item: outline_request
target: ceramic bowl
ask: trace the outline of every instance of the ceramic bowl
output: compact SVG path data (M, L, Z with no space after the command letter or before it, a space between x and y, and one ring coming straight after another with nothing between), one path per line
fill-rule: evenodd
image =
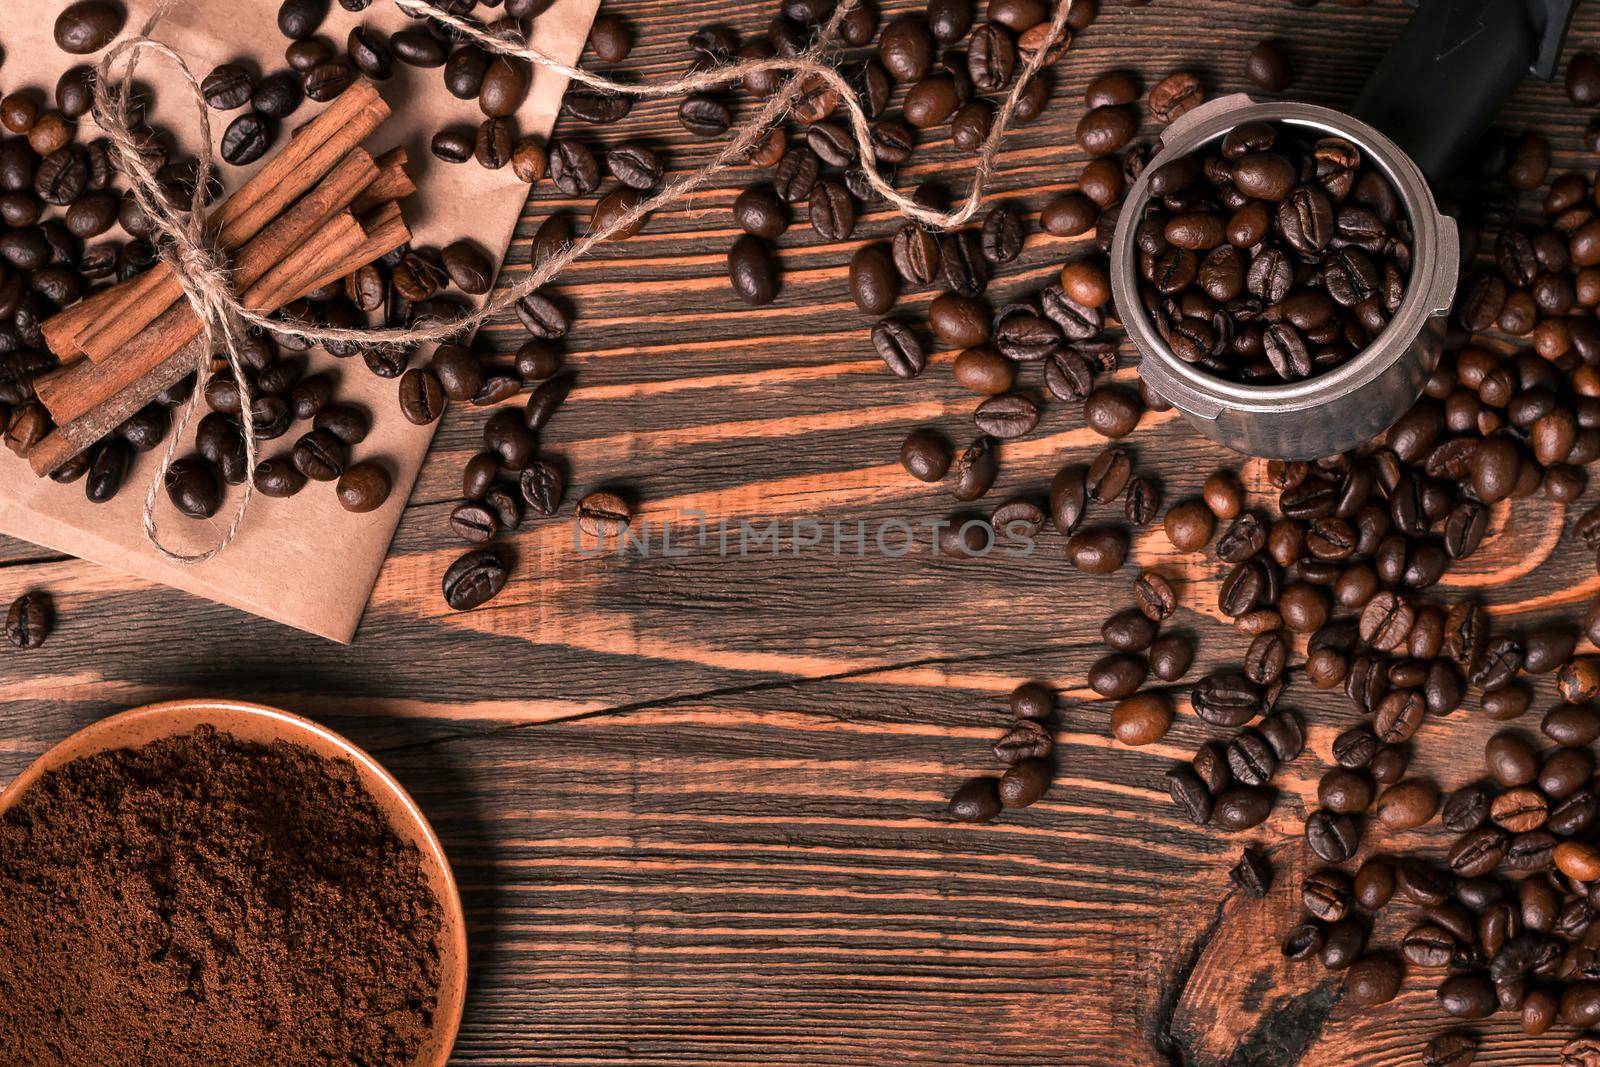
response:
M441 976L433 1033L412 1067L445 1067L456 1039L465 998L467 963L465 921L457 887L442 847L419 808L402 787L373 758L341 736L303 717L262 705L220 700L187 700L150 705L115 714L79 730L44 753L0 793L0 815L44 774L80 757L114 749L139 747L160 739L192 733L198 726L209 725L243 740L264 743L282 740L298 744L324 757L343 759L354 765L363 784L388 816L397 835L417 848L422 869L444 912L440 936Z

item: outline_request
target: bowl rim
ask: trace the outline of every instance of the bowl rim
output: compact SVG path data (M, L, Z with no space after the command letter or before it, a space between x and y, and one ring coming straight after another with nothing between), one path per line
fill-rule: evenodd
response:
M54 743L0 790L1 816L45 774L85 755L145 745L161 738L182 736L205 724L229 733L226 723L208 722L209 718L241 717L287 731L282 740L311 737L353 763L369 791L386 793L396 804L386 807L393 830L421 852L423 871L443 910L440 934L440 984L431 1033L412 1067L446 1067L461 1025L469 973L465 915L453 870L435 831L413 797L374 757L337 732L299 714L260 703L230 699L192 698L143 705L102 717ZM135 725L154 732L137 742L117 741L123 730ZM305 745L324 756L318 745Z

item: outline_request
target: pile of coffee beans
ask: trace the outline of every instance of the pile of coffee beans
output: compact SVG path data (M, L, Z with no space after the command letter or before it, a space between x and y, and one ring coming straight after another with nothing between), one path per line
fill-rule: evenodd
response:
M1146 314L1175 356L1220 377L1257 385L1301 380L1342 365L1380 335L1403 302L1410 272L1412 232L1393 184L1349 140L1331 135L1310 139L1293 126L1249 121L1228 132L1218 147L1172 160L1149 175L1150 200L1136 232L1141 299Z
M103 284L132 277L156 262L149 221L129 194L118 191L119 163L105 138L79 143L79 124L91 110L93 71L86 63L66 69L52 91L17 85L0 95L0 337L0 424L6 446L21 457L55 428L34 390L35 379L59 365L40 332L43 322ZM167 390L103 440L51 474L61 484L83 481L87 500L98 503L112 499L122 488L135 455L152 450L164 440L172 423L171 408L186 399L193 387L192 376ZM87 0L63 7L55 23L55 40L64 53L78 57L100 50L124 27L125 13L118 4ZM173 159L168 133L136 121L145 154L175 203L186 203L199 177L194 159ZM110 238L91 245L87 242L107 236L119 225L129 240ZM145 100L133 99L128 106L136 117L143 114Z
M40 647L49 635L54 623L54 613L51 599L45 594L37 592L23 593L12 601L7 611L5 622L5 634L8 642L13 648L26 650Z
M1029 806L1045 795L1055 771L1051 757L1054 742L1050 726L1056 699L1055 691L1040 682L1027 682L1018 686L1008 697L1014 723L992 747L993 754L1007 768L1002 775L984 775L969 779L956 790L947 805L951 818L966 822L988 822L997 817L1003 809Z
M1600 598L1577 626L1545 621L1515 633L1493 630L1481 604L1435 595L1450 566L1479 549L1497 503L1539 495L1559 505L1579 499L1600 449L1599 227L1591 178L1556 174L1535 222L1517 217L1517 194L1540 188L1549 176L1551 148L1537 132L1488 136L1465 179L1440 202L1461 219L1466 272L1441 358L1415 408L1383 437L1345 455L1265 465L1272 501L1251 501L1235 471L1214 472L1196 498L1174 500L1158 518L1176 552L1211 552L1225 571L1216 606L1240 636L1240 664L1208 673L1188 695L1197 718L1222 731L1166 776L1174 801L1190 819L1235 832L1262 825L1275 807L1274 773L1305 748L1304 720L1283 705L1290 682L1343 691L1362 719L1336 737L1303 828L1306 849L1323 864L1301 886L1308 917L1285 938L1284 953L1339 971L1351 1002L1376 1005L1395 996L1408 967L1445 967L1438 999L1445 1015L1472 1020L1497 1010L1520 1012L1527 1032L1600 1023L1600 965L1590 965L1600 872L1598 787L1588 746L1599 737L1600 660L1576 653L1580 636L1600 646ZM1306 378L1353 356L1384 327L1406 294L1412 235L1393 188L1352 145L1279 126L1236 129L1216 150L1165 167L1140 233L1144 307L1167 339L1213 373L1261 383ZM1113 71L1090 83L1078 141L1092 155L1076 188L1046 205L1039 224L1053 235L1096 234L1096 253L1064 265L1060 293L1083 308L1104 307L1105 256L1126 186L1142 172L1137 77ZM972 315L953 301L945 341L963 350L952 366L958 381L988 398L973 415L983 436L957 461L942 434L919 427L902 444L902 466L925 483L948 479L958 500L974 499L995 482L999 443L1038 424L1039 407L1011 399L1036 335L1025 317L1002 348L999 314L982 341ZM1547 751L1512 729L1486 743L1485 779L1451 795L1409 766L1424 725L1468 706L1505 723L1529 712L1536 677L1553 677L1563 702L1544 716ZM1112 704L1111 736L1135 744L1164 736L1176 702L1139 689L1157 667L1158 620L1118 611L1101 630L1112 653L1090 666L1088 684ZM1136 480L1128 447L1118 440L1086 464L1068 463L1052 486L1048 510L1007 501L990 523L1050 521L1071 538L1088 508ZM1049 390L1115 366L1115 345L1095 328L1075 336L1039 306L1032 310L1064 332L1043 358ZM882 261L913 266L943 245L908 232L884 254L862 251L851 275L863 311L883 314ZM908 324L891 319L873 334L891 372L914 377L927 362L927 347ZM1205 98L1197 77L1179 71L1149 92L1149 114L1166 122ZM1372 852L1376 836L1443 826L1452 836L1439 859ZM1412 931L1390 950L1374 935L1373 920L1391 899L1419 907ZM1269 92L1287 81L1287 56L1267 42L1250 55L1246 76ZM1475 1036L1448 1030L1430 1044L1424 1063L1465 1065L1477 1051ZM1263 895L1273 879L1265 855L1248 848L1231 875L1244 893ZM1580 56L1569 79L1575 102L1600 103L1600 61ZM1578 519L1574 532L1600 557L1600 505ZM1585 1034L1568 1044L1569 1062L1600 1062L1600 1042ZM1104 545L1086 555L1087 571L1123 555ZM1151 394L1131 398L1130 432L1143 406L1166 406ZM994 785L969 784L970 797L991 798ZM1085 411L1090 426L1114 425Z
M434 156L451 164L473 160L489 170L512 166L519 178L530 183L545 175L545 149L538 139L519 137L514 118L528 94L533 75L526 60L487 53L474 44L458 42L454 31L430 18L402 8L418 25L390 35L369 24L351 28L343 46L320 33L330 10L329 0L282 0L277 17L278 29L289 42L285 50L286 67L257 78L242 64L226 63L215 68L201 83L207 104L222 113L246 109L229 123L221 136L220 153L227 163L243 166L261 159L278 139L280 123L306 99L325 104L341 95L359 76L381 82L393 77L397 64L442 71L443 86L456 99L475 102L482 117L476 125L453 126L436 134L431 142ZM506 0L501 16L489 22L474 18L470 5L451 5L451 11L471 20L487 32L522 38L529 30L530 20L547 5L539 0ZM350 12L366 11L373 0L338 0Z
M44 321L103 284L126 280L155 264L154 227L131 194L114 188L120 166L105 140L75 144L76 124L92 107L92 68L82 65L66 71L55 88L55 110L40 111L36 93L24 88L0 97L0 123L13 136L0 141L0 415L8 447L23 456L54 428L46 408L35 398L34 379L58 366L39 329ZM381 459L352 460L350 452L370 430L370 415L360 408L334 403L337 381L330 373L307 374L306 360L280 352L310 347L293 337L254 332L238 353L249 379L251 410L246 416L239 384L223 358L214 359L202 396L210 412L197 424L195 450L175 460L164 479L167 496L180 515L201 520L217 514L230 487L253 477L256 488L269 497L290 497L311 480L334 483L339 503L351 512L369 512L387 502L392 476ZM362 324L360 313L383 308L392 319L411 321L421 315L460 314L460 308L430 297L452 281L469 294L486 292L493 268L485 254L468 241L439 252L404 248L349 279L335 281L284 310L287 320L347 326ZM192 374L165 390L105 438L50 474L59 484L83 480L87 499L100 504L113 498L126 482L136 455L156 450L171 430L174 408L190 400L196 385ZM216 174L201 175L192 157L169 162L171 136L142 120L144 101L136 101L133 128L173 203L187 204L202 180L207 204L222 194ZM57 41L73 55L104 46L122 28L121 8L94 0L65 8L57 24ZM225 68L206 80L207 100L220 107L244 94L280 94L271 77L257 85ZM254 472L247 469L241 420L247 416L259 442L278 440L300 422L310 426L288 452L260 460ZM363 352L373 371L394 378L406 368L403 352ZM131 240L84 244L119 227ZM332 345L327 350L338 356L355 355L356 347ZM282 110L285 115L301 103L297 87Z

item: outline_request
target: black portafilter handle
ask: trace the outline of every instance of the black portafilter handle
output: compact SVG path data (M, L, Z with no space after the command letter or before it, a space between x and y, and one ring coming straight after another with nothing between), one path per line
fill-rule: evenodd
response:
M1351 110L1353 114L1389 136L1408 153L1434 185L1452 176L1478 144L1509 96L1529 72L1547 80L1555 75L1564 36L1578 0L1409 0L1416 12L1374 72Z

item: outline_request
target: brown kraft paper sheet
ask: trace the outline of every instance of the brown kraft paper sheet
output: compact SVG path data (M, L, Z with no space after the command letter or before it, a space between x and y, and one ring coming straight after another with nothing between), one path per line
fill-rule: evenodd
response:
M185 567L165 561L146 540L141 517L148 487L166 446L135 456L125 485L112 501L97 506L86 499L82 482L63 486L34 476L26 461L0 449L0 532L205 597L340 642L352 640L435 429L412 426L397 411L396 382L372 375L359 358L336 360L317 349L311 353L307 373L330 371L337 376L336 401L363 405L374 418L370 437L352 450L352 460L377 459L388 464L394 490L384 506L369 514L353 515L340 508L331 484L311 482L293 499L270 499L256 494L236 540L208 562ZM475 100L457 100L445 90L440 69L417 69L397 63L395 76L379 85L394 114L366 145L375 154L403 143L418 192L401 203L416 244L442 246L463 236L477 241L498 264L503 258L529 190L510 171L441 163L428 152L431 136L448 125L475 126L483 117ZM186 0L168 13L153 35L183 56L197 80L223 61L243 62L258 75L284 69L284 39L276 27L277 0ZM62 0L11 0L0 36L0 91L34 90L47 100L62 71L100 56L72 57L56 48L51 31ZM172 63L145 52L135 77L153 96L152 121L175 136L183 153L194 154L201 133L193 99ZM532 43L563 62L576 64L600 0L558 0L533 23ZM217 515L206 521L184 519L159 492L157 517L165 544L189 553L214 545L234 513L241 489L233 486ZM535 67L530 95L516 118L520 133L549 134L567 79ZM320 33L341 47L353 26L366 24L391 33L416 24L389 0L381 0L357 15L335 4ZM230 192L287 143L289 132L326 106L309 102L282 124L273 151L252 167L220 166ZM138 33L156 0L126 0L129 16L124 35ZM298 423L282 439L258 444L261 457L284 453L309 425ZM210 113L214 140L239 112ZM77 139L84 144L99 134L86 116ZM203 402L187 432L191 441Z

